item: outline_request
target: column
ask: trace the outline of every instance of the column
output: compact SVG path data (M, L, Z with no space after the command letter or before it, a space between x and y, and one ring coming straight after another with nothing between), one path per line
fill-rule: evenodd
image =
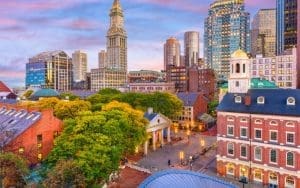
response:
M144 155L147 155L148 151L148 139L144 144Z
M152 133L152 140L153 150L156 150L156 135L154 130Z
M167 141L168 143L171 142L170 131L170 125L167 129Z
M163 147L164 143L164 136L163 135L164 129L161 129L161 144Z

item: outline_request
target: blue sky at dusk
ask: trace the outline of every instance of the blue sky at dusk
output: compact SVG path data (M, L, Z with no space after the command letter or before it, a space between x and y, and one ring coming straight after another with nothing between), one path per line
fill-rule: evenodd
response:
M25 74L25 65L29 58L43 51L58 50L65 50L70 57L72 52L79 49L87 52L88 56L89 69L97 67L98 62L97 57L100 50L105 49L106 33L109 23L109 13L113 0L0 0L0 50L1 54L0 63L0 79L6 83L11 87L20 86L24 86ZM162 69L163 65L163 44L168 37L174 36L181 40L181 49L183 52L183 44L182 40L184 31L195 30L200 32L200 45L201 57L203 54L203 34L204 20L208 13L208 8L212 0L120 0L125 13L125 24L128 36L128 64L129 70L151 69L156 70ZM252 17L260 8L275 8L275 0L246 0L246 10L250 12Z

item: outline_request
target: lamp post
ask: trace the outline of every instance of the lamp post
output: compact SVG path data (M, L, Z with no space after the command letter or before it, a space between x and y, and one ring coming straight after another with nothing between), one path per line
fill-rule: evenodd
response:
M200 138L200 152L202 153L205 146L205 140L202 138Z
M187 133L188 143L189 143L190 134L191 134L189 129L188 128L186 135Z
M192 163L193 157L191 156L189 156L190 167L190 171L192 171Z
M245 184L248 184L247 178L245 177L245 173L246 169L243 167L241 168L242 174L242 175L239 181L239 182L243 184L243 188L244 188Z
M180 151L179 154L180 163L182 166L184 157L184 152L182 151Z

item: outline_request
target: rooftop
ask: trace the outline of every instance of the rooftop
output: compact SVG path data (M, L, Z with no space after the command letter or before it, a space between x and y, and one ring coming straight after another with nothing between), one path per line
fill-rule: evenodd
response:
M154 174L149 177L145 180L139 185L139 188L164 188L168 187L177 188L184 188L182 187L191 188L235 188L235 186L227 182L220 180L216 178L212 177L206 175L191 171L181 170L166 170Z
M219 105L217 109L218 111L229 112L245 113L258 114L279 115L288 116L300 116L300 90L292 89L250 89L247 94L243 94L227 93ZM295 100L295 105L287 105L287 99L292 96ZM251 105L245 105L245 97L246 95L250 96L251 100ZM235 97L240 96L242 99L240 103L235 102ZM258 97L264 97L264 103L258 103Z
M193 106L195 103L199 95L203 96L202 95L202 94L194 92L187 92L189 93L183 92L179 92L178 94L177 92L177 97L182 101L184 106Z
M231 56L231 58L242 59L249 59L249 58L247 54L247 53L240 49L238 50L236 50Z
M31 95L31 98L48 97L58 97L60 95L56 90L52 89L40 89L38 90Z

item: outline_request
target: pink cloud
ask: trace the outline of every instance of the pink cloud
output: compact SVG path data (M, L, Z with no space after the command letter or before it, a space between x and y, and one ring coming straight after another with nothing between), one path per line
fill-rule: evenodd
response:
M66 24L66 26L72 29L76 29L77 31L77 29L81 30L88 29L96 29L99 23L83 19L76 19L78 20L73 20Z
M7 27L8 26L9 27L18 25L18 21L14 19L8 18L0 18L0 26L4 27L2 26Z
M274 8L275 6L275 2L277 1L273 0L263 0L265 1L259 0L245 0L246 7L247 6L251 7L255 7L257 8L259 4L260 9L261 8Z

